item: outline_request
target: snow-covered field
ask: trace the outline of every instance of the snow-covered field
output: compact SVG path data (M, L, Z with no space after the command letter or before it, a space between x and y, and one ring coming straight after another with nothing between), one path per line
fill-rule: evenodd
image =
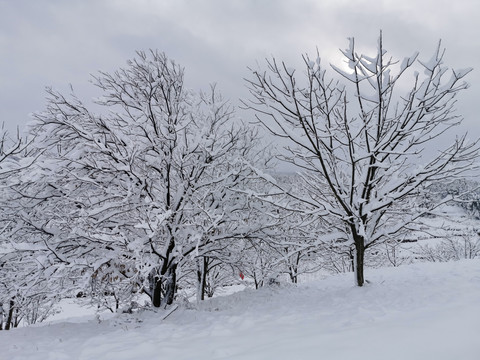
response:
M255 290L249 289L227 296L211 299L198 306L182 305L164 320L165 312L144 311L132 315L122 314L101 320L86 315L36 326L0 332L0 358L12 360L29 359L41 360L66 359L116 360L129 359L290 359L298 359L439 360L480 360L480 260L465 260L457 262L417 264L395 268L367 269L368 284L363 288L353 286L352 274L345 274L296 286L285 285ZM69 307L62 316L73 316L74 307Z

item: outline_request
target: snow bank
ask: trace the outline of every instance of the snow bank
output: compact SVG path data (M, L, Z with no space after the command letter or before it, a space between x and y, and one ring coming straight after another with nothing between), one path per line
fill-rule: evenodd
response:
M250 289L228 296L209 299L193 310L183 305L163 321L163 312L146 311L132 315L122 314L105 321L90 320L83 323L62 322L40 327L23 328L0 332L1 356L6 359L86 359L99 360L144 359L278 359L394 359L480 360L480 260L467 260L452 263L427 263L368 271L369 282L363 289L352 286L351 274L340 275L298 286L291 285L254 290Z

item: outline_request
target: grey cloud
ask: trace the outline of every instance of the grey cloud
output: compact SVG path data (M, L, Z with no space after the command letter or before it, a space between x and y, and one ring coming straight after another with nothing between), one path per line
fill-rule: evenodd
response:
M125 64L126 60L134 56L134 50L159 49L185 67L187 83L194 88L204 88L211 82L218 82L226 96L233 99L247 95L243 78L248 75L246 68L271 55L286 60L294 66L300 65L302 53L314 54L317 46L324 61L338 58L338 49L347 46L346 36L355 36L360 49L374 50L380 28L384 31L385 45L394 57L401 58L419 50L425 58L430 56L438 39L443 37L447 52L446 64L456 67L477 66L480 49L476 39L480 6L474 2L461 0L451 3L429 0L425 2L409 1L383 1L374 6L368 1L267 0L149 1L145 0L129 1L86 0L56 1L0 1L0 120L15 124L27 121L26 114L43 107L43 86L48 85L63 88L71 82L83 96L90 96L89 74L98 70L111 71ZM468 119L476 116L479 76L476 71L469 76L472 86L458 105ZM480 134L478 127L470 123L471 132Z

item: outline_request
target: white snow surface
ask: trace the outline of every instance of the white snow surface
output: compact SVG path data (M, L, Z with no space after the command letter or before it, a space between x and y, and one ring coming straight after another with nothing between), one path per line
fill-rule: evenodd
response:
M101 321L87 316L52 323L0 332L0 358L15 360L82 359L101 360L146 359L251 359L311 359L426 360L476 360L480 359L480 259L446 263L422 263L395 268L367 269L366 275L369 282L362 288L354 287L352 274L337 275L295 286L287 284L255 290L247 289L228 296L213 298L198 305L181 305L164 320L166 312L147 310L132 314L119 314Z

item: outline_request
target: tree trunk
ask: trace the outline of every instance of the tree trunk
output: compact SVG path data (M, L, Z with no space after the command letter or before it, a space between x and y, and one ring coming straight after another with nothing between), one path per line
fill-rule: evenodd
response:
M296 256L295 263L291 265L290 266L290 277L292 281L292 283L297 284L298 282L298 270L300 259L300 253L298 252Z
M257 278L256 273L254 270L253 275L255 285L255 289L258 290L260 286L259 281L257 281Z
M355 239L355 243L354 264L354 269L356 285L360 287L364 285L364 255L365 251L364 238L358 235Z
M291 265L289 267L289 275L292 282L292 283L296 284L298 281L298 277L297 273L298 269L297 266Z
M202 259L198 261L197 266L197 280L198 282L197 287L198 285L197 292L197 301L202 301L205 299L206 279L208 268L208 259L207 257L203 257Z
M161 299L162 285L161 276L157 274L153 278L152 301L152 305L155 307L160 307L161 303Z
M10 306L8 314L6 323L5 324L5 330L10 330L10 328L12 324L13 320L14 306L15 304L13 299L11 299L10 302Z
M155 307L159 307L166 304L172 304L176 289L176 264L174 264L174 258L170 259L170 257L175 247L175 242L173 237L171 237L168 247L166 251L166 256L162 258L162 264L161 268L157 268L155 274L152 279L153 283L152 298L152 305ZM162 295L164 296L162 300Z
M174 298L176 291L176 271L177 265L178 264L174 263L167 268L167 271L165 275L163 275L164 281L164 297L161 303L162 306L169 305L173 303Z
M176 272L177 264L169 264L164 271L164 267L162 267L161 272L153 277L152 305L155 307L160 307L166 305L170 305L173 301L176 291Z

